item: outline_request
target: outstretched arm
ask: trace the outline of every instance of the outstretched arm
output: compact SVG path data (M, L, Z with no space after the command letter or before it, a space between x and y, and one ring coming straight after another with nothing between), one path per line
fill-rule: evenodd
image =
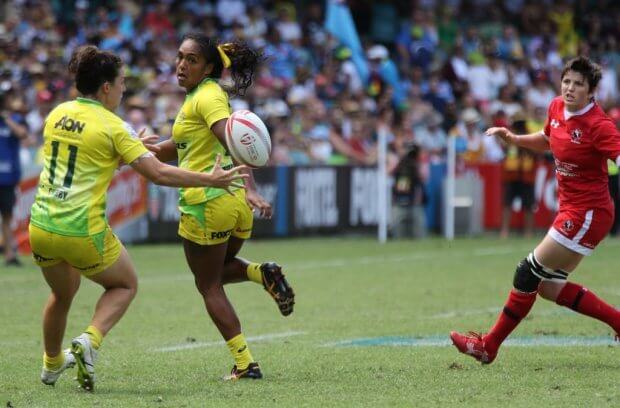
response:
M148 153L129 164L139 173L156 184L174 187L201 187L208 186L226 189L230 193L229 186L244 188L243 182L248 176L244 174L237 174L238 171L244 170L247 166L238 166L228 170L223 170L221 166L221 155L217 156L215 164L212 170L208 173L188 171L177 167L168 165L161 162L151 153Z
M177 153L176 146L172 138L170 138L154 145L154 147L159 150L156 151L148 146L146 147L150 150L154 152L158 160L165 163L178 159Z
M538 152L544 152L550 149L549 141L541 131L535 133L520 135L516 135L509 130L503 127L492 127L487 129L485 133L488 136L496 136L508 144L512 144L521 147Z

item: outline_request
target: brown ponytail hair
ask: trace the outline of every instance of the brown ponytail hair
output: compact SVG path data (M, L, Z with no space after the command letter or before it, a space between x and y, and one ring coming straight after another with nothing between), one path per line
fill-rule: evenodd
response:
M96 94L102 84L106 82L113 82L119 74L123 64L121 58L110 52L99 50L96 46L90 45L77 48L74 52L71 57L68 68L69 72L74 76L77 90L83 95L92 95Z
M251 84L258 67L264 59L262 53L250 47L244 42L239 41L223 44L217 44L217 42L209 37L201 33L189 33L184 36L182 40L191 39L197 43L203 56L208 64L213 64L213 69L209 76L215 79L220 79L224 68L224 63L217 48L219 45L231 62L231 66L229 67L234 84L232 91L233 94L243 96L248 88Z

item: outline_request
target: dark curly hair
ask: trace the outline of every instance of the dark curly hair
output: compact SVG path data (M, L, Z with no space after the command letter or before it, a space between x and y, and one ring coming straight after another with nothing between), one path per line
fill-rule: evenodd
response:
M589 84L589 90L592 92L598 85L602 77L601 67L590 59L584 56L578 56L566 62L561 74L561 78L562 80L568 71L574 71L581 74Z
M244 42L239 41L223 44L219 44L213 39L199 32L186 34L182 40L190 39L197 43L206 62L214 64L210 77L220 79L224 68L224 64L216 47L220 45L231 61L230 71L234 84L233 89L230 91L236 95L243 96L252 82L257 69L264 59L263 54L259 51L253 49Z
M103 83L108 82L113 82L118 76L123 65L122 60L111 52L99 50L95 45L86 45L75 49L71 57L68 67L69 72L74 76L77 90L83 95L91 95L95 94Z

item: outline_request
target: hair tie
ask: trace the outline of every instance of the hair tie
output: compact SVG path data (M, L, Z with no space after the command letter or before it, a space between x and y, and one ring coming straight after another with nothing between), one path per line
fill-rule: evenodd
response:
M222 61L224 68L229 68L231 65L231 61L227 54L225 52L222 46L218 45L217 48L218 51Z

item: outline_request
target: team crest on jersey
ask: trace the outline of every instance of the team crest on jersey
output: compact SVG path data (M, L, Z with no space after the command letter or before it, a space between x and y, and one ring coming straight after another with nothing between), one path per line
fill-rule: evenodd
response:
M557 129L560 125L559 121L555 120L557 119L552 119L550 123L550 126L555 129Z
M571 220L567 220L563 223L562 228L562 230L566 233L568 233L573 230L574 226L573 222Z
M576 144L580 144L581 142L582 131L578 129L574 129L571 133L571 141Z

